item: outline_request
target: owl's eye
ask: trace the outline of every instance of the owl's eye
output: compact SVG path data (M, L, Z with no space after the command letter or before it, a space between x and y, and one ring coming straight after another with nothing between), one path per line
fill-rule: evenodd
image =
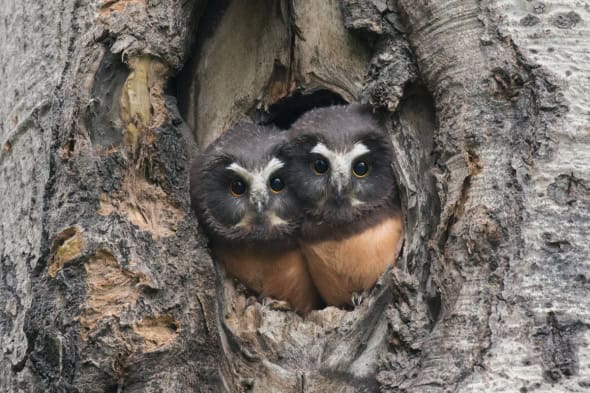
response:
M231 194L235 197L239 197L245 193L247 188L245 183L240 179L234 179L230 184L230 190Z
M279 177L275 177L271 179L270 179L269 183L271 190L275 193L279 193L283 190L285 185L284 184L283 180Z
M329 164L328 161L322 158L318 158L312 163L312 167L315 173L318 174L323 174L327 172L329 168Z
M364 161L357 161L353 166L352 170L354 175L358 178L362 178L367 176L369 169L369 165Z

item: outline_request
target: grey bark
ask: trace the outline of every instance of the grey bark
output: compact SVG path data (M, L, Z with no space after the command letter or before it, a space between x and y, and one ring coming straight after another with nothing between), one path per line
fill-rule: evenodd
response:
M588 29L590 3L584 2L497 0L482 1L272 0L210 2L137 0L40 2L10 0L0 10L0 195L5 207L0 210L0 392L155 392L159 391L356 392L587 391L590 387L590 241L590 121ZM349 102L364 101L388 111L407 230L402 255L365 302L354 310L327 308L303 317L256 302L212 261L188 202L187 177L191 155L243 116L260 121L281 121L285 110L336 98Z

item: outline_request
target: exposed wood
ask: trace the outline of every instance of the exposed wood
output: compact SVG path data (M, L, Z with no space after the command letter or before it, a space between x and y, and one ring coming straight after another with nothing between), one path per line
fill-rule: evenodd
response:
M216 363L219 342L215 327L214 269L201 239L197 236L196 221L188 212L187 171L194 143L174 108L174 102L162 92L170 70L178 69L185 59L190 29L187 22L198 4L153 5L142 2L111 2L102 6L97 16L91 2L73 1L44 7L19 3L9 4L15 22L2 18L0 28L9 41L3 41L5 53L15 49L14 57L2 59L3 80L16 83L9 91L22 96L22 109L8 104L14 97L0 105L3 122L10 110L15 124L3 123L1 141L10 141L11 151L2 150L2 193L4 201L20 208L1 213L2 307L1 332L0 391L115 391L216 391L219 379ZM20 51L28 45L38 45L32 51L39 59ZM126 35L141 20L141 34ZM116 54L123 50L127 64L121 62ZM23 80L37 80L36 85L26 85ZM38 68L23 62L38 62Z
M341 21L341 11L337 0L317 2L303 1L291 1L257 0L248 2L231 1L225 7L213 4L207 9L204 23L200 26L194 67L189 74L191 84L187 93L186 116L189 125L196 131L198 145L204 147L238 120L257 110L267 111L268 107L283 98L298 91L308 93L321 89L329 89L351 102L358 100L369 59L369 52L359 39L347 32Z

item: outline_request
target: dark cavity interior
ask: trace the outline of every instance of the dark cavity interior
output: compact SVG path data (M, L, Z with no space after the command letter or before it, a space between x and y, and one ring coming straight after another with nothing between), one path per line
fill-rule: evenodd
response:
M297 92L276 102L268 108L268 111L257 110L253 110L249 115L255 122L263 124L272 124L281 129L287 129L302 115L306 112L314 108L326 107L328 106L349 104L340 95L328 90L323 89L308 93L301 92Z

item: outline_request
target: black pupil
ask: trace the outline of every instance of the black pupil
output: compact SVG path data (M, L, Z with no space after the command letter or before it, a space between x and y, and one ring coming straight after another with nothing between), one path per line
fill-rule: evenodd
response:
M366 162L362 161L357 161L359 162L355 163L353 169L356 175L361 176L365 175L368 171L368 166Z
M325 173L329 168L328 162L326 160L322 159L317 159L314 163L314 170L321 174Z
M232 181L231 186L231 190L234 194L239 195L240 195L244 194L246 190L246 186L244 182L238 179Z
M275 177L270 180L270 186L273 191L280 191L284 188L284 184L281 178L279 177Z

